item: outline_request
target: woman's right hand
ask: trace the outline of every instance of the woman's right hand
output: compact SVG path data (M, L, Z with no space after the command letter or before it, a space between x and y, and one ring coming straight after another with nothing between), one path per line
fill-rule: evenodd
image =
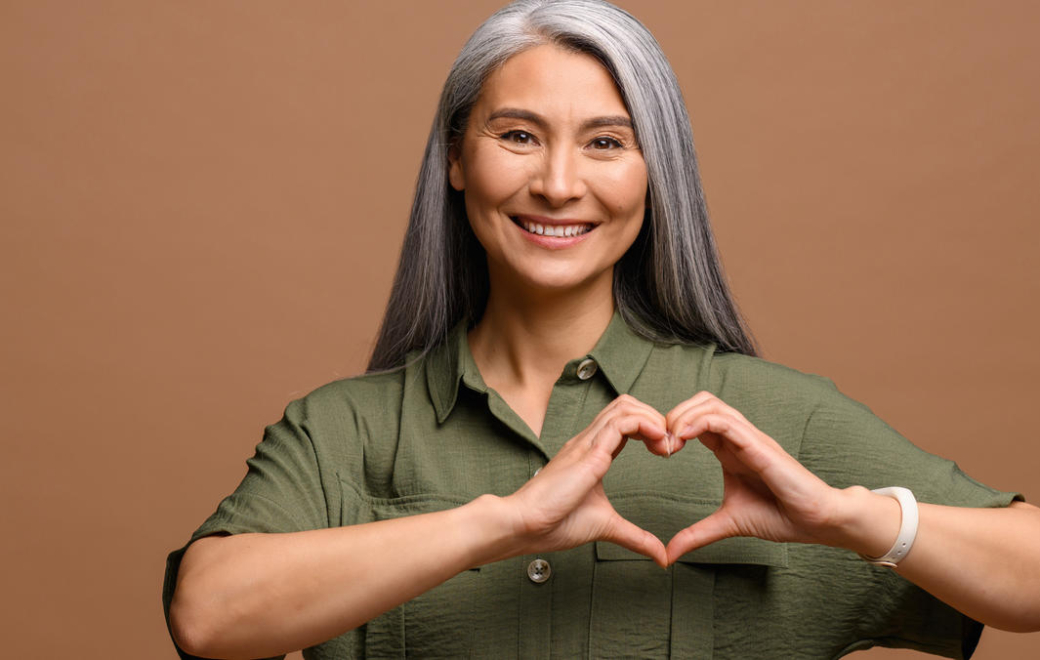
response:
M421 594L466 569L511 556L570 548L595 540L607 540L648 556L663 566L667 557L662 541L619 516L605 496L601 480L629 438L640 440L655 454L668 455L671 436L666 434L664 416L631 397L621 396L603 409L590 426L569 441L535 477L507 498L484 495L458 508L362 524L289 533L208 537L195 541L184 554L169 619L180 648L204 657L243 658L268 657L323 642Z
M663 456L669 456L674 439L667 431L665 417L650 406L624 394L605 407L587 428L566 443L545 467L516 492L504 499L515 515L516 539L524 554L567 549L598 540L609 541L651 558L663 568L667 563L667 554L661 540L620 516L608 501L601 481L629 438L642 441L651 452Z

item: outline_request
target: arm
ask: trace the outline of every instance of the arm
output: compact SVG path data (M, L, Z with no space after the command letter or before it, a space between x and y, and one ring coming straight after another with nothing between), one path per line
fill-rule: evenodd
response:
M899 503L861 487L834 489L803 467L774 441L749 423L741 414L712 395L702 392L668 413L668 426L681 443L695 437L714 453L723 468L724 502L717 512L678 533L667 545L669 562L688 551L728 536L753 536L770 540L825 544L873 556L885 553L896 538L900 519ZM1022 502L1005 509L978 509L920 504L920 525L914 547L898 567L899 573L955 608L985 624L1014 631L1040 630L1040 510Z
M199 539L189 547L183 559L170 615L172 632L179 646L192 654L208 657L239 658L265 657L299 649L332 638L437 585L461 571L508 552L510 536L499 498L484 496L458 509L362 525L283 534L247 534Z
M918 535L911 551L894 569L901 575L977 621L1007 631L1026 632L1040 630L1040 509L1024 502L1013 502L1009 507L1000 509L962 508L921 503ZM841 546L869 556L878 556L889 549L898 529L900 513L897 501L859 488L843 490L847 506Z
M198 539L184 554L170 613L171 627L178 646L195 655L230 658L265 657L320 643L359 625L437 585L467 568L522 554L570 548L595 540L610 540L665 564L665 549L657 538L621 518L611 507L602 490L601 480L628 437L644 440L652 452L666 454L664 418L652 408L624 396L606 407L587 429L568 442L541 472L515 493L504 498L485 495L457 509L361 525L281 534L246 534Z

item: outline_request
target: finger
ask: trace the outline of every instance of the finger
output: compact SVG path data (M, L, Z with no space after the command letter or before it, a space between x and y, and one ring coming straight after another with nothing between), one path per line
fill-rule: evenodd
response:
M804 497L825 484L821 479L803 466L770 437L760 432L748 422L722 415L706 414L695 421L690 428L699 441L714 453L726 471L735 475L752 475L770 491L784 499L792 497Z
M613 461L625 447L629 438L642 441L649 446L655 444L663 446L665 432L656 419L647 419L644 412L624 415L618 414L596 422L584 431L573 438L556 454L543 471L552 473L583 465L589 477L597 481L603 477Z
M604 410L607 416L618 413L626 414L637 413L645 414L649 418L655 420L663 428L667 427L665 416L653 407L627 394L622 394L615 398Z
M653 452L665 456L667 452L666 446L667 434L663 427L659 425L658 420L647 415L643 410L626 414L618 414L606 420L602 426L590 439L590 446L595 447L602 447L615 456L618 449L618 445L624 437L641 441Z
M666 432L664 417L655 409L629 395L620 395L601 410L585 430L588 437L593 437L601 431L603 427L619 416L635 415L642 415L648 422L645 428L647 432L647 439L656 440L663 436Z
M656 536L627 520L615 512L609 532L603 539L621 546L635 552L651 558L660 566L664 568L668 565L667 552L663 543Z
M640 401L629 395L622 395L615 399L620 409L626 412L644 412L653 422L651 426L641 426L641 432L636 438L644 443L648 450L659 456L668 457L680 448L674 437L669 433L665 416L651 406Z
M683 429L683 418L689 417L695 409L709 409L719 413L726 413L746 422L747 420L740 411L732 407L710 392L702 391L674 407L666 416L666 422L670 432L677 433Z
M593 481L600 480L623 449L630 437L649 444L662 444L666 434L660 422L664 417L652 409L648 411L639 407L627 409L623 406L618 406L608 414L600 414L587 428L567 442L545 467L542 472L547 476L584 464L585 468L590 470L587 474Z
M664 427L658 425L657 420L649 421L641 418L637 432L629 433L628 437L642 442L650 452L660 456L667 457L674 452L674 439L667 431Z
M780 455L789 456L784 448L771 437L760 430L738 411L716 398L703 401L699 404L686 409L682 416L674 419L675 426L669 427L670 431L683 441L699 436L704 426L698 425L698 420L713 414L720 420L725 419L728 423L719 423L715 425L727 440L741 443L745 441L750 444L757 444ZM712 441L698 438L714 451ZM722 429L729 429L731 433L722 433Z
M774 463L778 455L773 446L763 440L766 436L749 424L727 415L710 412L705 412L690 421L682 437L695 437L721 460L724 458L721 452L727 452L739 461L739 464L728 464L723 466L740 472L742 466L760 474ZM780 454L788 456L781 448Z
M613 462L617 457L625 447L627 443L628 438L627 436L623 436L620 443L618 444L617 448L613 450L611 458Z
M675 428L674 423L675 419L681 416L690 408L701 404L709 400L717 398L712 393L705 391L700 391L692 397L678 404L670 411L666 414L666 423L670 430Z
M736 423L743 424L755 428L738 411L712 395L708 394L696 401L692 400L682 407L681 412L670 417L668 429L679 438L688 439L694 437L689 432L689 428L694 421L703 415L710 414L720 415L732 418Z
M669 565L688 552L715 542L736 535L733 526L728 516L721 511L717 511L707 517L680 531L670 540L666 548L667 560Z
M614 399L600 412L599 416L608 416L615 412L629 412L642 411L653 417L658 418L663 426L665 423L665 417L653 407L628 394L621 394Z

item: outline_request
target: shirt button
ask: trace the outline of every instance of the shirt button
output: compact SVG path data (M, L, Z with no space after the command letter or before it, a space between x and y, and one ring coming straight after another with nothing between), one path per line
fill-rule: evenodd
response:
M597 371L597 366L595 361L590 358L588 358L579 363L577 370L577 375L580 380L589 380Z
M550 577L552 573L550 564L544 560L539 558L531 561L527 568L527 573L530 580L535 583L540 584L546 582Z

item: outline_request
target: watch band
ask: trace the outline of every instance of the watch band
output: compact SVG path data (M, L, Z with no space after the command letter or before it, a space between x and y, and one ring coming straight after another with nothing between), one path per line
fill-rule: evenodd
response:
M872 564L892 568L908 554L915 540L919 521L919 513L916 499L909 489L902 487L888 487L873 490L872 492L896 499L900 505L901 513L901 525L895 543L889 551L880 557L871 557L861 554L860 557Z

